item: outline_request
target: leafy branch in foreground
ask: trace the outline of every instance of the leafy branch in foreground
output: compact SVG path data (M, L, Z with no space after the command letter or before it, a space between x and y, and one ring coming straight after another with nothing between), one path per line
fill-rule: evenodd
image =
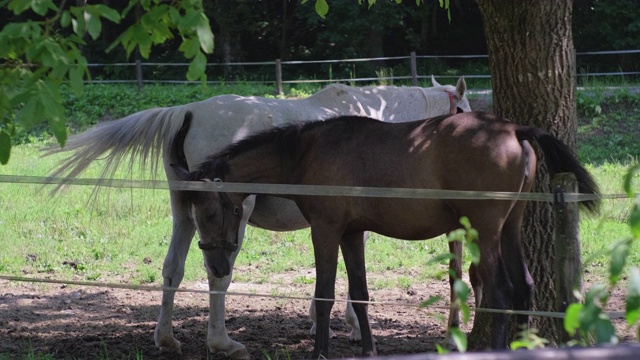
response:
M472 264L478 266L480 258L480 251L477 244L478 232L472 227L468 218L463 216L459 222L464 226L451 232L447 235L448 242L460 242L466 249L470 255ZM453 269L449 269L448 275L454 279L453 290L456 296L455 302L451 303L449 311L451 312L457 309L461 310L463 323L468 323L470 316L470 308L467 303L471 290L468 285L458 278ZM448 333L450 339L446 339L447 342L451 340L460 353L466 352L468 343L466 335L461 331L459 327L450 327ZM455 254L450 253L438 254L430 260L429 263L439 262L445 260L455 260ZM441 299L439 296L433 296L420 304L420 308L428 307ZM445 354L449 352L446 347L440 344L436 344L437 349L439 354Z
M574 303L567 308L564 321L565 330L572 336L578 337L573 343L584 344L616 344L619 340L610 318L604 311L613 288L617 286L623 274L631 246L640 239L640 193L636 193L633 189L632 183L634 178L640 171L640 165L635 165L626 174L624 182L624 190L633 201L633 205L628 220L631 232L629 237L613 243L606 251L610 257L609 278L609 285L597 284L590 288L585 295L582 303ZM627 279L627 290L625 316L627 323L630 328L636 325L640 319L640 269L632 266ZM636 336L640 340L640 328Z
M640 239L640 193L633 190L633 179L640 174L640 165L636 165L627 172L624 181L624 189L633 203L628 222L632 233L628 238L615 242L605 251L610 258L609 277L609 285L596 284L588 290L583 297L577 290L576 297L583 302L570 304L566 311L564 322L565 330L577 339L566 345L587 345L594 342L598 344L616 344L619 340L612 322L604 310L612 290L617 286L623 275L630 250L633 244ZM640 320L640 268L632 267L628 272L625 317L629 328L637 325ZM454 231L447 236L449 241L460 241L465 245L471 256L473 264L477 265L479 261L479 250L475 241L478 232L472 228L467 218L462 218L461 223L465 227ZM517 338L510 346L512 350L523 348L533 349L545 347L548 341L538 336L535 329L524 329L518 333ZM470 293L469 287L460 279L455 279L454 290L458 298L451 308L459 307L463 315L463 322L468 323L470 310L466 302ZM465 352L467 347L467 336L458 328L450 328L449 333L459 352ZM447 253L435 256L429 262L437 262L453 259L455 255ZM431 297L420 306L427 307L440 300L440 297ZM439 353L443 354L449 351L438 343L437 348ZM640 327L636 336L640 340Z
M83 93L83 81L90 77L87 62L80 49L85 43L85 38L95 41L100 37L104 21L119 23L134 7L138 7L145 13L106 50L122 45L129 55L137 48L143 57L148 58L152 46L173 38L173 31L177 30L182 39L182 44L179 49L187 58L192 59L186 77L191 80L200 79L205 82L206 53L213 52L213 38L208 19L203 11L201 0L176 0L169 2L154 0L132 0L122 13L102 4L65 7L65 0L59 6L50 0L33 1L25 0L3 0L0 5L27 20L5 24L0 33L0 154L0 164L6 164L9 160L13 137L16 133L16 127L28 128L46 121L61 146L65 144L67 132L62 101L59 89L63 83L69 83L70 87L78 97Z

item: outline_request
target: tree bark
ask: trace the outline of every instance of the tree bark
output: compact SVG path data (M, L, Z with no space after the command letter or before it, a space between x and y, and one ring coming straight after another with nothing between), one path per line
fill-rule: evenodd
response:
M571 23L573 2L562 0L477 0L482 16L487 42L492 79L493 99L493 108L496 113L520 124L531 125L545 129L575 149L577 132L575 94L576 90L575 61ZM535 285L533 304L535 310L552 310L554 302L553 240L553 220L551 203L530 202L526 211L522 233L525 254ZM489 343L490 314L476 314L470 338L470 349L485 349ZM555 345L557 337L553 319L544 317L531 317L530 326L538 329L538 335L549 340ZM551 192L548 172L540 158L534 192Z

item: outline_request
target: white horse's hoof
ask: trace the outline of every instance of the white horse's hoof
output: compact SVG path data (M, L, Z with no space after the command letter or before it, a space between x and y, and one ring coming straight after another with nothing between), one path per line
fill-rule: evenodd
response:
M228 339L228 341L224 341L224 345L221 345L221 343L216 343L219 345L208 345L209 351L213 354L222 353L230 359L237 360L249 360L251 359L250 355L245 346L238 342Z
M230 353L225 353L226 356L231 359L236 360L250 360L251 358L249 354L249 353L244 346L240 349L236 349L234 352Z
M359 342L363 339L362 338L360 331L352 330L352 332L350 334L350 341L353 342Z
M171 338L170 339L162 340L156 342L156 347L163 353L174 353L180 355L182 354L181 349L181 342L175 339Z
M311 336L315 336L316 334L316 324L314 323L311 328L309 332L309 333ZM329 338L331 339L337 337L336 333L331 329L329 329Z

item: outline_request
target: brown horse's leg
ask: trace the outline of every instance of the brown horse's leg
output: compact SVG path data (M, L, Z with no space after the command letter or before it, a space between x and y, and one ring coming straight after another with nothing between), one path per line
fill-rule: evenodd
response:
M315 224L311 221L311 232L314 249L314 254L316 266L316 285L314 298L326 300L315 300L316 304L316 313L317 317L315 343L312 358L317 360L321 356L328 359L329 339L329 326L331 309L334 303L335 295L335 283L339 245L342 234L336 232L335 228L329 225L319 224Z
M368 301L369 297L366 278L366 273L364 253L364 232L359 232L343 236L341 243L341 248L347 271L349 282L349 293L351 300L360 301ZM375 346L375 342L372 335L368 317L368 305L356 302L352 305L360 326L362 341L362 352L363 356L377 355Z
M477 267L477 270L483 291L481 307L502 310L511 309L513 293L513 287L500 251L500 231L502 226L499 222L501 217L499 213L490 214L485 210L488 216L482 216L474 218L470 216L471 224L478 231L479 235L478 243L480 248L480 261ZM507 345L508 323L508 315L504 314L492 314L491 329L491 348L496 349L505 349Z
M525 205L524 203L519 203L510 214L503 228L501 240L501 250L505 263L506 268L514 288L513 304L514 310L523 310L528 311L532 309L532 300L534 288L534 283L524 258L521 242L521 234L522 216ZM529 319L528 315L517 315L517 323L520 325L527 325Z
M477 266L472 263L469 268L469 278L475 297L475 304L476 308L479 307L482 301L482 283L480 277L478 273Z
M461 260L462 262L462 243L458 241L449 242L449 252L455 256L450 260L449 265L450 301L451 307L448 322L448 328L455 327L459 327L460 322L459 315L459 306L453 306L457 299L454 289L454 285L455 279L462 279Z

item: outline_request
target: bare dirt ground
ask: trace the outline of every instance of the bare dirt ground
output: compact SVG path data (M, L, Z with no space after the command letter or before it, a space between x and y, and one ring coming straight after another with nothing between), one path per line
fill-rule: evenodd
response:
M57 359L225 359L222 355L208 353L205 344L208 315L208 295L200 293L177 293L174 320L175 337L182 342L183 356L161 354L154 346L153 333L161 299L160 292L51 284L29 284L0 280L0 354L9 354L11 358L24 357L28 351L50 355ZM308 333L311 323L308 317L308 301L265 297L231 296L227 298L227 328L232 338L246 345L254 359L301 359L309 356L314 342ZM370 315L379 355L435 352L435 344L444 341L445 327L432 313L409 306L383 305L371 305ZM428 284L413 286L409 290L391 289L370 291L374 301L415 305L433 295L440 295L445 299L449 298L447 281L434 280ZM330 351L332 358L347 358L359 356L362 348L349 342L349 328L343 319L344 303L336 303L333 310L332 327L338 335L332 341ZM240 292L297 296L310 296L314 285L280 284L232 284L230 291ZM613 310L624 310L624 296L620 291L613 294L610 305ZM622 320L617 320L616 325L625 342L632 342L634 331L626 329ZM340 283L336 286L338 299L345 299L345 285ZM206 283L184 284L189 289L206 289ZM441 308L435 311L445 317L447 312ZM462 326L463 331L470 331L470 326ZM448 301L443 300L438 305L446 305Z
M29 284L0 281L0 353L10 353L14 356L24 355L29 349L63 359L107 358L111 359L134 358L141 353L143 359L225 359L222 355L208 354L205 344L208 315L208 299L206 294L177 293L174 328L176 338L182 342L182 357L161 354L154 346L153 333L160 306L161 292L49 284ZM245 345L254 359L269 358L287 358L282 354L288 354L293 360L308 356L313 347L313 340L309 333L308 301L261 297L231 296L227 298L227 328L231 337ZM379 354L408 354L435 351L435 344L444 341L445 326L425 311L403 306L374 305L369 308ZM435 293L447 298L448 288L446 281L435 281L430 284L405 290L376 290L370 292L375 301L416 305ZM350 329L343 319L344 303L336 303L333 312L332 327L338 336L332 341L330 352L336 359L358 356L362 348L349 342ZM233 283L229 291L310 297L314 285L297 285L239 284ZM184 286L191 289L206 289L206 283L191 283ZM345 299L344 284L336 286L338 299ZM439 310L445 316L445 310Z

